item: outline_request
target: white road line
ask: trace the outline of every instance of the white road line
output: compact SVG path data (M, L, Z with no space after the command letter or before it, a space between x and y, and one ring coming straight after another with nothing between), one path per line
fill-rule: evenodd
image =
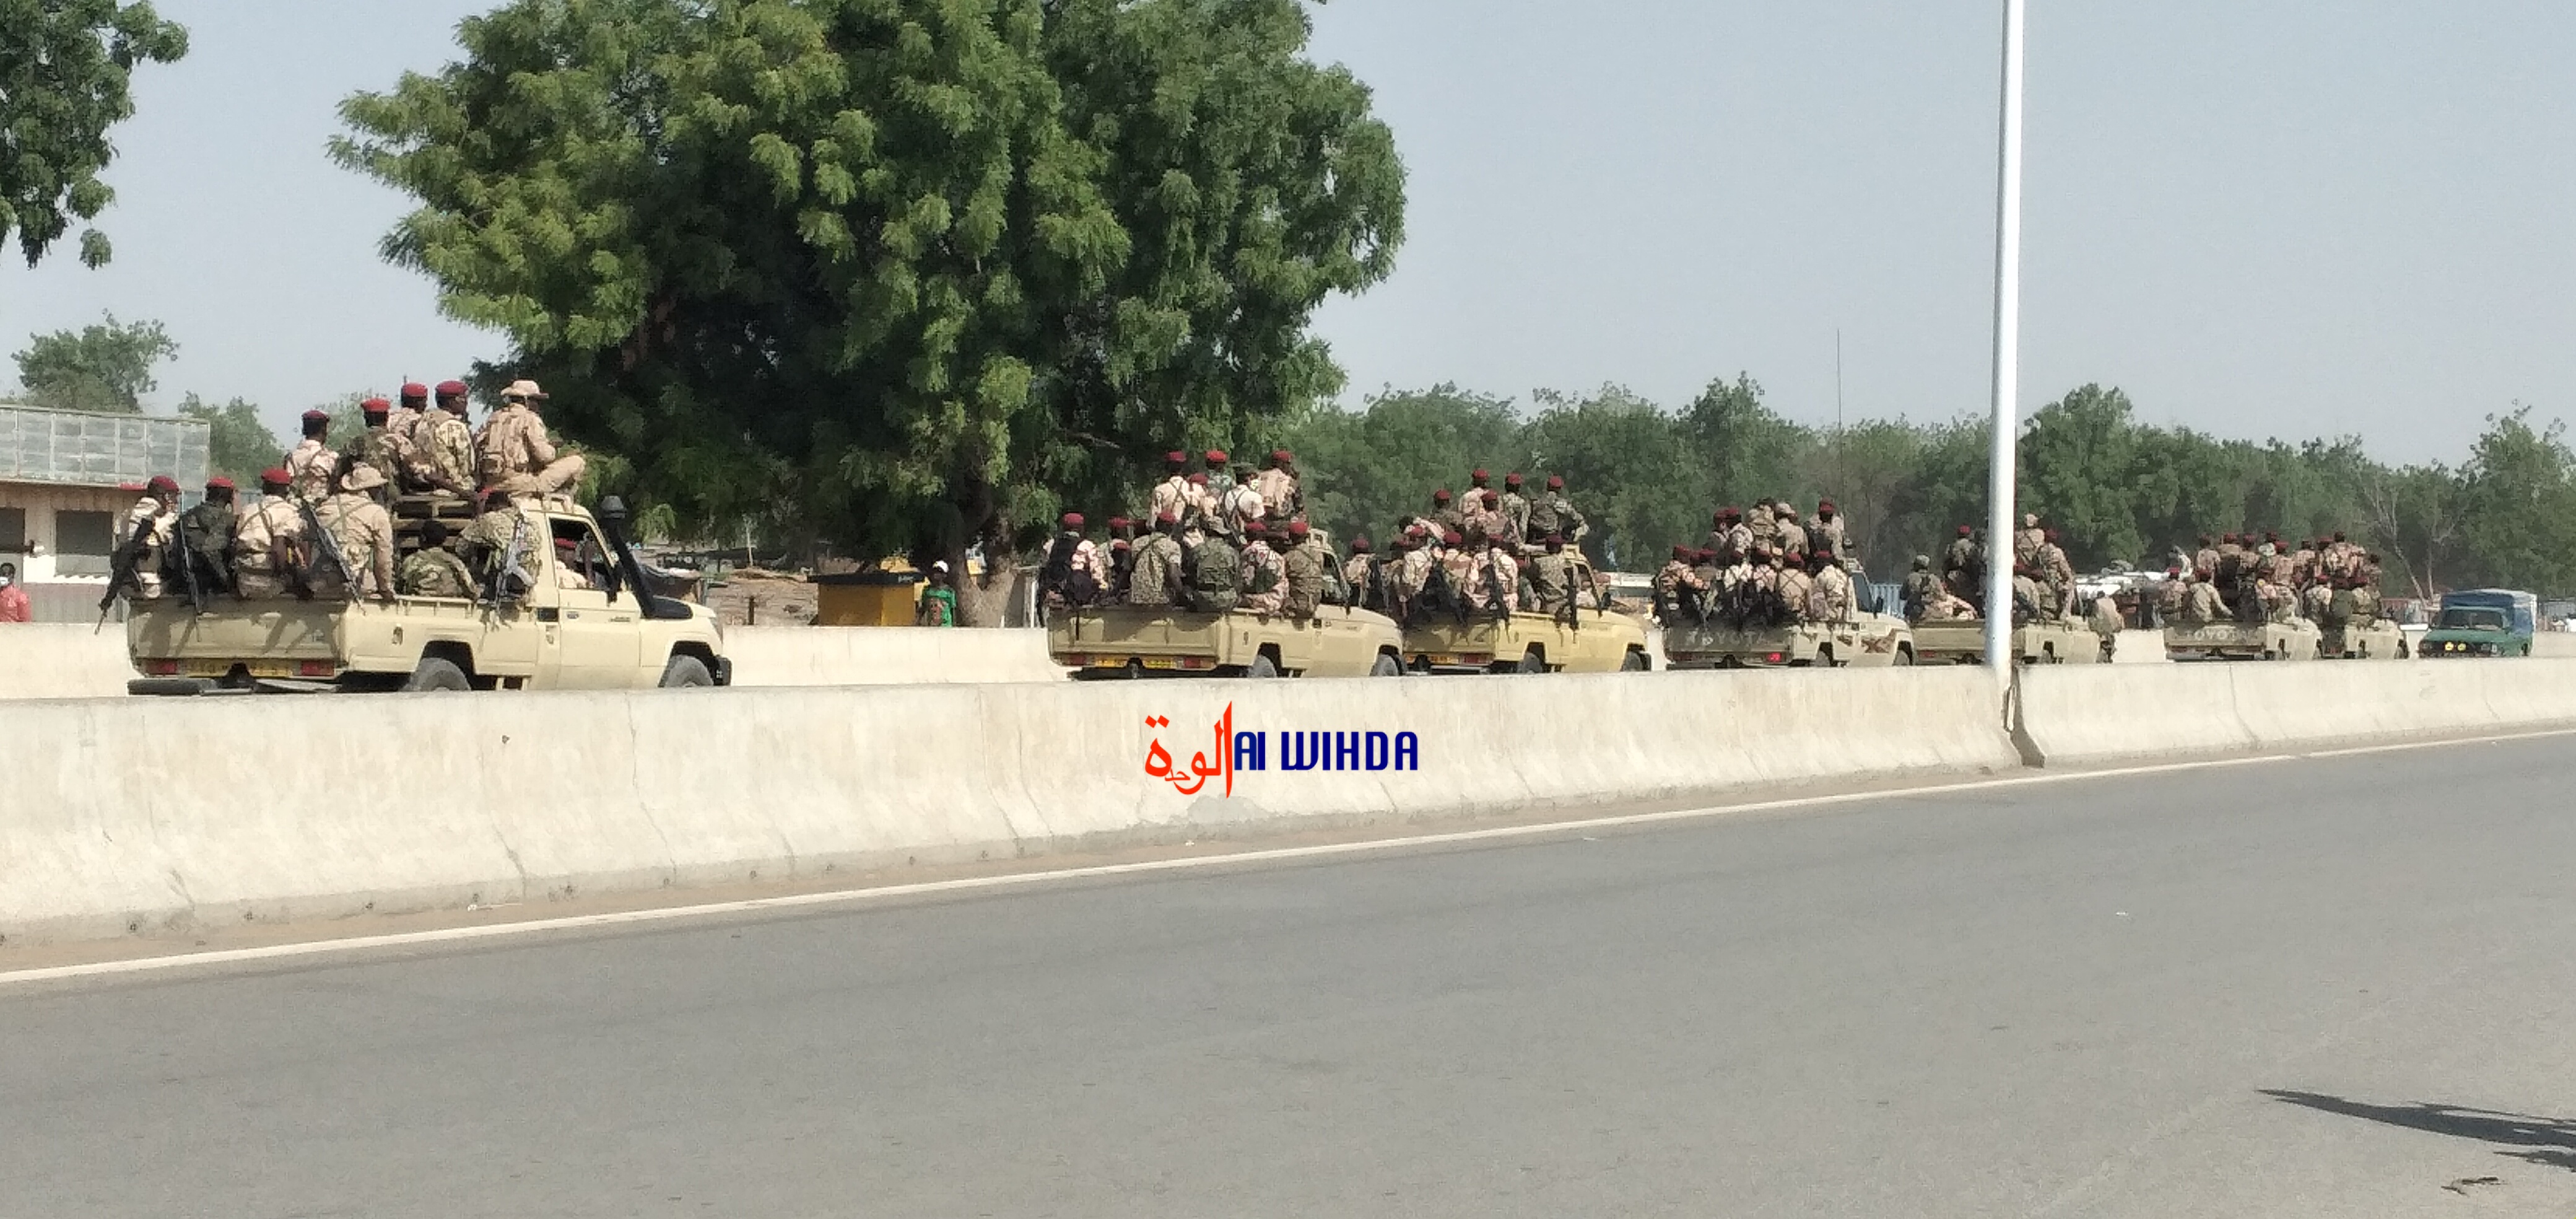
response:
M929 895L1007 889L1053 882L1236 866L1575 833L1579 831L1655 825L1723 816L2221 768L2575 735L2575 728L2460 739L2406 742L2321 751L2172 762L2070 772L2042 772L1897 789L1844 793L1338 843L1278 848L741 900L98 962L0 973L0 986L195 968L692 919L742 913L863 903Z

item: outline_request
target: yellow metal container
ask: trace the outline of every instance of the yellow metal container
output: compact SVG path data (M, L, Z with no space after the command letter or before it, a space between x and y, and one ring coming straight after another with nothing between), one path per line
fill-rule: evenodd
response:
M914 572L879 572L810 577L817 593L815 626L913 626L923 576Z

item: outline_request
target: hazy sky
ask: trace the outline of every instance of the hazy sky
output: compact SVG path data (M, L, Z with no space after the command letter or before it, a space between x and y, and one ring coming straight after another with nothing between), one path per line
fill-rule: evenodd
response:
M1748 370L1794 418L1831 420L1839 327L1848 414L1941 418L1984 409L1989 373L1998 2L1934 0L1793 4L1674 0L1338 0L1316 10L1316 57L1345 63L1374 87L1410 170L1409 238L1390 281L1319 318L1360 394L1449 380L1506 396L1619 382L1672 404L1712 378ZM2153 4L2031 2L2023 409L2089 380L2123 385L2146 417L2249 438L2358 431L2385 457L2458 459L2486 414L2524 401L2553 416L2576 402L2575 224L2575 5L2166 0ZM323 159L339 98L453 57L452 25L484 0L160 0L195 40L188 60L138 77L138 118L117 133L115 263L94 273L61 256L36 273L0 261L0 341L117 314L164 319L184 348L156 396L252 397L277 421L341 392L456 374L503 344L437 317L427 282L379 262L374 245L404 202Z

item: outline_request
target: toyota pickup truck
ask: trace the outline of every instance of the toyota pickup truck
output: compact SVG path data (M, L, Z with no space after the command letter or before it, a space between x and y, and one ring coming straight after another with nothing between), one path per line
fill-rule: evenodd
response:
M2064 621L2028 622L2013 628L2011 645L2019 664L2089 664L2110 660L2108 641L2084 624ZM1986 624L1979 619L1916 622L1911 626L1916 656L1925 664L1982 664L1984 656Z
M2177 622L2165 628L2164 637L2168 658L2175 661L2216 660L2311 660L2323 656L2322 632L2316 624L2303 618L2285 621L2188 623Z
M1505 614L1471 611L1464 618L1426 611L1404 626L1403 646L1408 667L1419 673L1518 673L1648 671L1652 666L1644 623L1626 613L1599 607L1603 587L1587 562L1575 558L1568 567L1579 600L1574 610L1558 615L1528 611Z
M476 598L398 597L386 602L210 597L202 613L186 596L171 594L133 605L127 624L128 657L140 676L127 689L138 695L652 688L729 685L731 673L718 623L707 607L652 593L654 582L624 535L624 507L612 497L598 517L564 500L523 503L517 510L527 526L523 586Z
M1057 664L1073 669L1076 678L1195 677L1333 677L1402 675L1401 635L1392 619L1372 611L1327 604L1312 619L1248 611L1204 612L1162 607L1107 606L1054 611L1048 621L1050 654Z
M1705 624L1668 624L1664 632L1664 650L1668 669L1810 667L1880 667L1913 665L1916 658L1914 635L1903 619L1883 613L1865 612L1844 623L1806 622L1780 627L1733 627L1714 622Z

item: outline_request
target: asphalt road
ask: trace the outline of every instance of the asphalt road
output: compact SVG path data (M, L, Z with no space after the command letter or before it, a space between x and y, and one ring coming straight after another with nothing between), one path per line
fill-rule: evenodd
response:
M478 950L0 994L0 1215L1187 1216L2207 1216L2576 1215L2575 737L2086 780L1468 849L1090 883L956 900L487 945Z

